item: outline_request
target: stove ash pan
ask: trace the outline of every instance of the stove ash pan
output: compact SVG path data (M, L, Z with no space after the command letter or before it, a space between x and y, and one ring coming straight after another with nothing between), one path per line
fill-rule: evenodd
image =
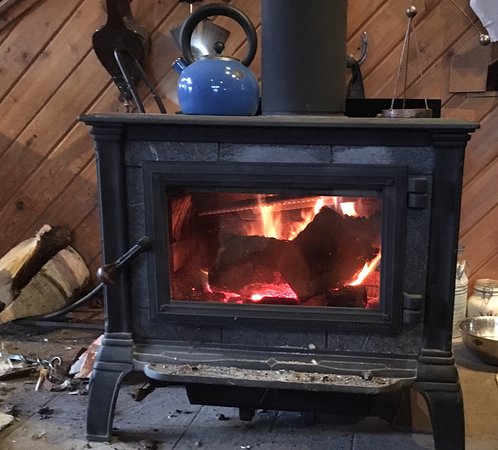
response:
M144 235L151 239L151 250L139 257L114 285L106 287L106 336L96 364L89 403L88 430L90 439L109 439L110 428L91 418L104 403L111 424L116 393L122 376L132 370L142 370L151 380L184 382L192 402L239 406L247 418L255 408L326 411L349 397L360 406L368 399L367 413L379 414L377 400L415 385L434 407L431 412L437 448L446 440L454 448L462 448L462 435L453 431L463 425L460 390L451 350L451 329L462 170L465 145L476 124L427 119L402 120L327 118L219 118L145 115L131 119L129 115L96 115L82 118L91 125L97 153L104 260L113 262ZM260 389L273 391L262 407L251 401Z

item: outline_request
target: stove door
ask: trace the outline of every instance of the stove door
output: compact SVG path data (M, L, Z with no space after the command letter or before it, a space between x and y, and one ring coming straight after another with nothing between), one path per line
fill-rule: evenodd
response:
M244 164L150 163L144 168L149 212L147 233L154 236L156 250L149 258L157 277L152 281L158 317L176 320L255 321L259 323L298 322L342 327L346 324L363 323L375 328L398 329L403 301L399 284L402 274L407 170L401 167L337 165L333 166L286 164Z

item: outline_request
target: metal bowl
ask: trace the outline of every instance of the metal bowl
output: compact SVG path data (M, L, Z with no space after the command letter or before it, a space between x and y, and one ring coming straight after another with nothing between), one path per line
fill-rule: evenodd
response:
M461 334L464 344L469 351L485 363L498 366L498 316L482 316L478 317L463 319L457 323L457 327Z

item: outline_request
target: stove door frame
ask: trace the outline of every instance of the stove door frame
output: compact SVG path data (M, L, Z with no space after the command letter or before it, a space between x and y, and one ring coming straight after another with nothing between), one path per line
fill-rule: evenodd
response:
M161 320L226 324L236 320L240 323L267 324L287 326L291 323L298 326L336 328L350 327L376 331L397 332L401 331L403 299L402 288L407 199L407 169L403 166L358 165L340 164L329 166L319 164L279 163L252 163L236 164L232 163L164 162L144 162L143 167L146 234L153 239L154 249L147 257L148 273L152 275L149 280L151 321ZM289 192L320 192L324 195L333 195L334 191L351 192L380 191L382 198L382 225L381 298L379 310L327 307L324 315L324 308L295 306L200 304L196 302L170 300L169 277L168 220L167 208L160 206L167 204L167 187L200 188L208 190L233 189L273 190Z

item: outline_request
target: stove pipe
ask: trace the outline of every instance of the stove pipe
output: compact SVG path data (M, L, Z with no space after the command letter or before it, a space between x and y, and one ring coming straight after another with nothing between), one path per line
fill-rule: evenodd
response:
M262 0L262 114L268 115L275 114L340 114L344 113L345 88L347 8L347 0Z

